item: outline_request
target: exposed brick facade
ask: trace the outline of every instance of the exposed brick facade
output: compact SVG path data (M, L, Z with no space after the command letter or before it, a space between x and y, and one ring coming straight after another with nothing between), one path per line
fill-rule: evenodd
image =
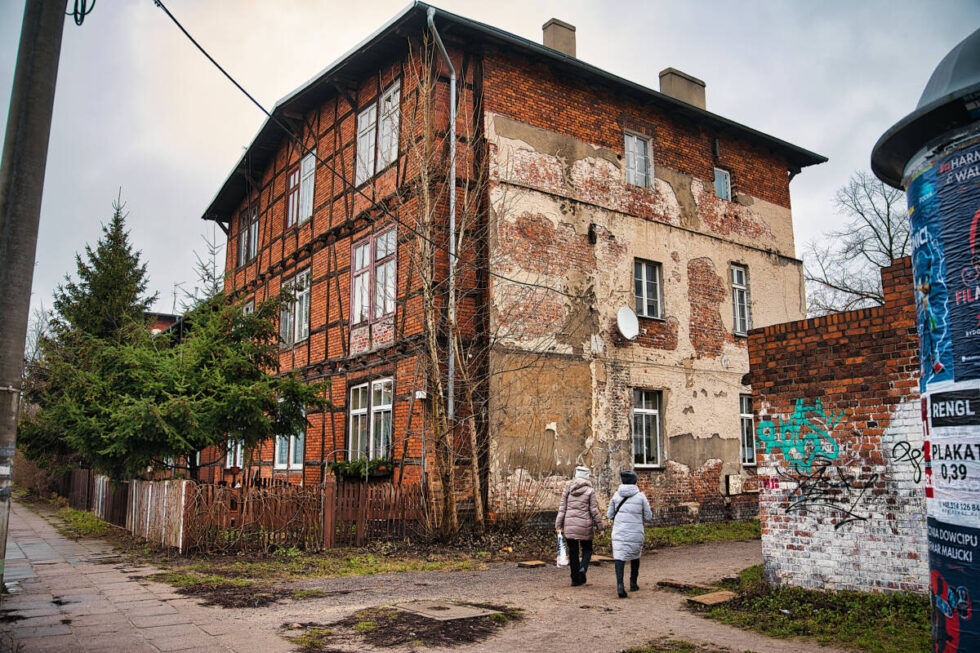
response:
M802 316L801 270L792 241L788 172L799 164L766 137L666 103L649 102L625 84L599 83L545 63L531 51L449 34L445 38L459 76L458 191L474 216L462 243L457 271L460 360L476 372L469 385L456 379L461 428L454 450L462 471L473 454L467 428L486 446L483 488L513 488L515 479L533 475L551 493L578 463L591 466L604 500L614 489L619 470L634 464L630 450L634 389L645 388L663 397L657 440L662 463L638 469L660 521L716 520L755 513L755 494L727 489L726 477L737 475L750 490L755 471L739 461L739 395L750 391L741 381L749 367L744 338L734 338L729 266L736 261L758 273L759 292L751 307L756 325ZM428 344L420 269L434 270L437 346L445 353L448 210L443 159L431 166L435 216L434 243L423 260L414 223L422 208L419 160L411 151L422 133L420 93L412 71L423 48L416 37L409 49L400 35L398 47L359 50L361 79L326 79L305 89L319 96L288 119L306 146L316 149L312 219L287 227L290 177L299 169L304 150L283 138L261 165L248 170L243 195L230 213L225 287L241 300L272 298L299 273L311 270L309 336L281 350L280 369L330 383L328 411L310 414L301 469L276 469L272 442L253 453L247 474L315 484L323 478L325 464L346 457L351 427L350 388L384 378L393 379L392 456L399 473L416 482L434 461L430 395L436 380L420 372ZM354 247L393 228L397 231L395 314L353 320ZM395 83L400 84L398 159L354 188L359 115ZM636 258L658 263L662 270L663 315L640 319L641 332L633 343L619 337L614 320L619 306L635 306L633 268ZM648 137L652 160L649 188L626 183L624 134ZM437 56L433 95L434 151L445 152L449 101L447 70ZM732 200L715 198L712 180L715 166L731 172ZM209 479L232 480L223 469L223 450L205 453ZM254 258L239 251L254 216L258 223ZM455 490L463 496L472 479L460 473Z
M928 569L922 448L923 441L918 388L918 347L911 261L908 257L881 271L886 305L754 330L749 336L752 385L756 402L760 504L766 577L775 583L835 589L927 591Z

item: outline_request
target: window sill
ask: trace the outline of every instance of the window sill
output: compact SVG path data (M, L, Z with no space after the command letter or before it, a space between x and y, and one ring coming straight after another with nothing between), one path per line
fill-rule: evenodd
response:
M656 471L664 469L663 465L641 464L635 464L633 469L651 471Z
M300 472L304 470L302 466L297 467L293 466L292 467L280 466L276 465L273 469L277 472Z
M301 340L291 343L280 343L279 348L281 352L283 351L290 350L307 342L309 338L308 337Z
M757 463L744 463L743 461L742 466L743 468L754 469L757 467Z
M657 322L667 322L667 318L659 316L649 316L637 314L637 317L642 320L645 320Z

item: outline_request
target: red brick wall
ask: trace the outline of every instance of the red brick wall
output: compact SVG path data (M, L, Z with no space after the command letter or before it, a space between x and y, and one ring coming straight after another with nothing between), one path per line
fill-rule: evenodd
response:
M886 305L772 326L750 332L749 349L756 417L761 521L766 575L773 582L830 589L895 589L924 591L927 582L924 489L922 481L922 435L918 396L919 359L911 260L905 257L882 271Z
M652 138L654 165L663 165L709 183L713 181L713 167L718 166L730 170L733 192L742 192L788 208L790 203L787 163L783 157L743 138L737 138L636 99L627 94L558 74L548 64L500 50L491 50L485 60L486 109L540 127L572 136L624 154L623 128L646 134ZM713 156L714 139L719 141L719 157Z

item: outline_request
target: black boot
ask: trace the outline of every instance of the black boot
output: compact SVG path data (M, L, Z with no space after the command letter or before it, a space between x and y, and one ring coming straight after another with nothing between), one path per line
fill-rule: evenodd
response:
M628 596L624 584L625 561L619 560L614 560L615 569L617 584L617 589L619 598L627 598Z
M634 592L640 590L637 583L640 563L640 559L635 559L630 561L630 586L629 591Z

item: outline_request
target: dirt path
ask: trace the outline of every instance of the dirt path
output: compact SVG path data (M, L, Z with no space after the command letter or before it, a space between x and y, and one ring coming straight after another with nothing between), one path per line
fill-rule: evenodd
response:
M773 639L736 629L697 616L686 610L684 595L656 587L656 580L671 578L697 582L715 581L761 561L761 547L759 541L712 544L669 549L644 557L641 567L640 591L623 600L616 597L614 573L610 563L591 569L587 586L571 588L567 571L550 566L536 569L519 569L512 563L493 564L487 571L409 573L311 580L295 586L329 592L330 596L249 611L251 622L271 629L290 622L334 622L359 609L417 599L442 599L481 603L509 604L525 610L525 620L508 626L487 641L451 649L425 649L429 651L449 650L466 653L510 651L615 652L663 636L730 647L737 651L834 651L813 643Z
M669 549L643 557L639 590L624 601L616 597L613 569L609 563L591 569L587 586L571 588L567 571L554 568L520 569L513 563L493 564L483 571L421 572L296 581L289 588L325 591L324 597L292 600L262 608L232 609L199 606L196 600L178 596L170 587L141 578L153 569L122 564L94 564L90 559L111 553L109 544L99 540L70 541L49 525L54 515L40 516L16 504L7 559L8 579L20 577L21 592L2 602L5 613L23 616L0 626L0 635L11 636L28 650L165 650L286 651L292 647L282 636L282 624L338 621L362 609L418 599L434 599L510 605L524 610L524 620L506 625L485 641L448 649L413 649L465 653L510 651L615 652L663 637L728 647L735 651L834 651L808 642L770 639L701 618L686 610L684 595L657 587L656 581L665 578L710 583L761 561L759 541L703 545ZM332 650L370 650L360 646L328 642Z

